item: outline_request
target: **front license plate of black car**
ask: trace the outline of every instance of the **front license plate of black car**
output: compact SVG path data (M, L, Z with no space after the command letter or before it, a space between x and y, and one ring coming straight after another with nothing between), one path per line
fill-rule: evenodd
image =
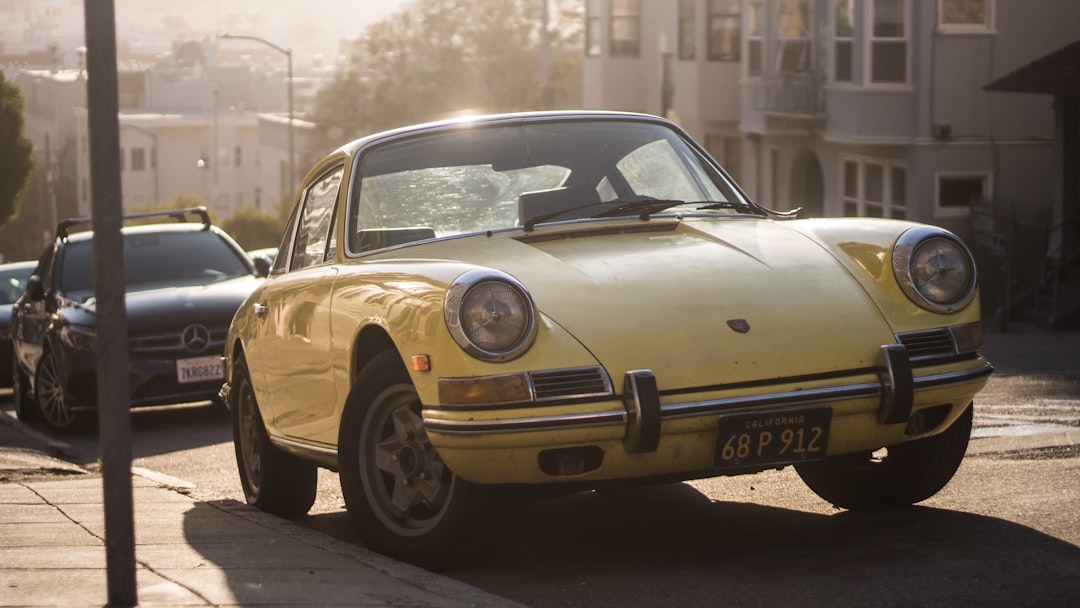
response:
M718 428L715 461L716 467L743 467L785 465L824 458L827 452L832 409L828 405L806 408L725 415L718 418Z
M180 359L176 361L177 381L182 384L215 380L224 380L224 372L220 355L194 358Z

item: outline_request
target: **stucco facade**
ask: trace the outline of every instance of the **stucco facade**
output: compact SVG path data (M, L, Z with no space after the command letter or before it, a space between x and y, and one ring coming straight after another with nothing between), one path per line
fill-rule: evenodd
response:
M951 2L947 0L747 0L724 2L701 0L586 0L587 37L583 97L585 107L666 114L681 124L735 175L749 195L778 211L803 206L811 216L861 215L906 218L941 225L972 239L972 209L983 203L1010 202L1038 210L1050 206L1053 180L1053 111L1046 96L991 93L981 87L1006 73L1079 37L1080 3L1057 0Z

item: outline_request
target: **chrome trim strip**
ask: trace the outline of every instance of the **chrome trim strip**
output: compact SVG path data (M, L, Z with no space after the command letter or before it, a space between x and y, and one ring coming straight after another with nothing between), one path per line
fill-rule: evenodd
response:
M272 444L281 449L292 452L301 452L308 453L325 457L331 457L336 460L338 451L334 448L316 446L306 443L271 435L270 440Z
M448 434L465 434L499 432L503 433L553 430L561 428L584 428L598 426L626 425L628 416L624 409L600 412L562 415L485 421L439 420L424 420L425 430Z
M720 413L734 409L773 406L808 405L846 399L881 396L883 389L881 382L870 382L845 386L791 391L772 394L704 401L662 406L661 420L668 420ZM485 421L443 420L424 420L425 430L445 434L464 435L471 434L551 431L600 426L627 425L629 413L623 409L600 412ZM914 390L917 391L974 381L991 374L994 368L988 363L978 368L938 374L914 379Z
M943 373L914 379L915 391L924 390L959 383L972 381L990 375L994 369L991 364L987 363L979 368Z

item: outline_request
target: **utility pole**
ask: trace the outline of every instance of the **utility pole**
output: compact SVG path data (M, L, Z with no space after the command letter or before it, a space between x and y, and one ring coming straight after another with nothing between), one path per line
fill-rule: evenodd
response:
M237 39L254 41L269 47L276 51L285 55L287 60L288 146L288 177L287 181L289 190L288 197L294 196L295 188L295 169L294 114L293 69L292 51L279 46L265 39L256 36L244 35L232 35L227 33L218 36L219 39Z
M550 48L549 15L549 0L541 0L541 85L542 105L543 109L551 109L553 106L553 92L550 80Z
M96 299L100 454L102 462L108 601L108 606L134 606L138 604L135 576L133 497L131 482L131 427L129 398L127 326L124 279L121 190L119 159L118 79L116 61L115 10L113 0L84 0L85 31L88 78L87 82L92 204L94 286Z

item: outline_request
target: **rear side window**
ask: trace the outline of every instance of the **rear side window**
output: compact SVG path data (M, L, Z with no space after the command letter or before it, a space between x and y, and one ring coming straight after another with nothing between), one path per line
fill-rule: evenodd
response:
M339 166L315 182L306 192L296 231L296 241L292 252L291 269L294 270L323 263L332 252L331 239L333 213L341 184L344 167Z

